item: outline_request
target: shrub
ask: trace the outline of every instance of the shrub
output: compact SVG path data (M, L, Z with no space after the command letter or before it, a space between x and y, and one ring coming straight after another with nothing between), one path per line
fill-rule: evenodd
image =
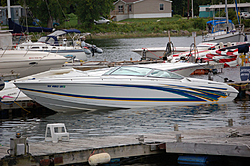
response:
M193 27L196 29L198 29L205 30L206 28L206 21L202 18L194 18L196 19L192 19L193 23Z

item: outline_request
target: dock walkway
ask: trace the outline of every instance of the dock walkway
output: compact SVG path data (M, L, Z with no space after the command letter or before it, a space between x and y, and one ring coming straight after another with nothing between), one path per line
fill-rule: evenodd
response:
M89 157L94 150L97 152L104 152L109 153L112 159L136 156L159 154L165 153L168 154L184 154L207 155L232 156L241 157L250 157L250 135L249 126L235 126L230 127L223 127L206 129L178 131L175 131L157 134L146 134L138 140L138 135L116 136L75 139L69 139L71 140L56 143L48 142L43 142L29 143L29 155L13 157L8 156L7 151L8 147L0 146L0 156L1 158L0 165L6 166L10 161L15 160L18 165L47 165L43 163L53 162L54 165L61 165L87 162Z

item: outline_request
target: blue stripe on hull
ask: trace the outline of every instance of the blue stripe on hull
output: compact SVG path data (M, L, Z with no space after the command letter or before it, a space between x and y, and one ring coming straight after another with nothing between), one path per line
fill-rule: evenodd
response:
M196 89L187 87L185 88L182 86L175 86L177 85L171 86L158 87L152 86L131 85L122 85L102 84L98 84L96 85L114 86L125 87L129 87L147 89L160 90L158 91L168 92L179 95L183 96L183 98L143 98L123 97L109 97L95 96L83 95L79 95L64 93L47 91L41 90L37 90L26 88L19 88L22 90L30 91L35 92L62 96L69 97L82 98L86 99L103 100L124 101L146 102L199 102L214 101L218 101L220 97L227 97L226 93L210 90L200 89Z

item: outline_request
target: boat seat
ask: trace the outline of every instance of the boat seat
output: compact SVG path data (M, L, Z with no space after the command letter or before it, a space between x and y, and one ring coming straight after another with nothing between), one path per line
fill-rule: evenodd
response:
M69 141L69 133L67 131L64 123L56 123L52 124L47 124L45 134L45 141L52 141L53 143L57 143L59 141Z

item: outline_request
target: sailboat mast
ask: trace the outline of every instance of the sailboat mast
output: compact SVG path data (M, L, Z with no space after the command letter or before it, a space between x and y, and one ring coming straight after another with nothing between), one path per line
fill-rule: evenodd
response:
M7 4L8 14L8 19L11 19L11 15L10 4L10 0L7 0Z
M229 31L228 24L228 11L227 4L227 0L225 0L225 4L226 16L226 23L227 27L226 31L228 32Z

